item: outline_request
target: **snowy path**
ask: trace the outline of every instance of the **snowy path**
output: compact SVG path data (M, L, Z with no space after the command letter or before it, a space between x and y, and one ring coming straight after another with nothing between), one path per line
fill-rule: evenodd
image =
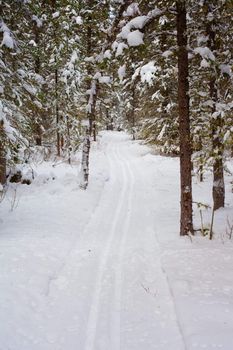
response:
M156 167L151 161L151 156L146 148L132 143L125 133L105 133L93 152L91 161L92 169L90 186L86 192L77 189L75 168L70 175L64 173L62 179L41 187L40 194L37 186L25 187L18 208L8 215L5 207L0 214L7 217L7 221L2 220L0 263L3 268L0 275L0 287L3 292L0 296L0 350L159 350L169 350L208 349L219 348L230 350L232 346L223 348L217 340L209 345L206 340L198 342L196 325L199 321L197 315L195 320L196 324L192 324L192 313L197 303L191 307L191 314L187 314L190 305L186 305L187 309L182 309L181 296L186 304L188 292L193 299L192 289L189 285L189 268L182 270L182 264L186 264L189 259L189 250L192 245L188 239L178 241L178 209L179 197L177 160L155 157ZM200 269L202 265L197 268L193 265L193 271ZM196 248L197 262L200 257Z
M110 167L109 180L106 184L99 202L86 227L80 239L74 247L62 271L53 283L49 297L53 304L51 308L45 310L54 322L59 318L60 304L64 303L63 317L65 329L69 323L71 328L77 329L77 333L69 330L59 330L64 338L59 340L62 344L59 349L63 349L68 345L69 349L82 349L86 350L155 349L184 349L167 283L159 264L159 249L151 246L153 239L153 229L148 220L147 209L143 197L141 205L139 199L143 195L144 179L136 163L137 157L133 156L129 151L128 137L117 135L114 139L111 134L111 139L104 138L107 144L106 153ZM148 287L151 279L156 280L160 295ZM66 286L59 291L59 285L65 282ZM80 265L79 261L81 255L85 256ZM167 328L169 328L170 335L167 339ZM145 225L145 217L149 223Z

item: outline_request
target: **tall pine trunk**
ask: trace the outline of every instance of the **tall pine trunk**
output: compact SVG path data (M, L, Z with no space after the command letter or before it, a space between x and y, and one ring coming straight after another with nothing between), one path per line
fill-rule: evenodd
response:
M212 118L211 124L212 134L212 139L213 163L213 187L212 191L213 201L213 206L214 210L224 207L225 197L224 171L223 160L223 155L224 149L222 141L220 136L222 125L222 121L221 116L217 116L216 118ZM212 114L216 111L215 104L217 101L217 90L215 86L215 78L210 83L210 96L213 102Z
M41 74L41 61L39 52L40 42L40 29L35 21L34 21L33 25L33 29L35 38L35 42L37 46L37 50L35 58L35 73L37 74ZM42 144L42 135L41 120L41 116L39 111L37 108L37 116L35 124L35 141L37 146L41 146Z
M60 156L61 154L61 140L59 128L60 121L59 114L58 96L58 70L56 67L55 72L55 107L56 123L56 127L57 145L57 155Z
M131 116L130 120L132 127L132 136L134 141L135 139L135 86L133 83L131 90L132 88L132 95L131 112Z
M180 235L184 235L193 234L192 205L192 179L191 146L190 129L189 106L189 86L188 79L189 71L187 45L187 33L186 12L185 1L176 1L177 17L177 33L178 55L178 98L179 120L180 146L180 174L181 196L181 205L180 228Z
M54 76L54 80L55 100L55 110L56 130L56 141L57 155L60 156L61 154L61 137L59 128L60 124L59 105L59 96L58 85L59 81L58 66L58 60L57 51L58 47L57 36L57 26L56 21L54 21L53 26L53 35L55 47L55 54L54 58L55 62ZM51 16L56 10L57 12L58 7L57 0L51 0L51 9L52 11Z
M6 162L5 149L4 144L5 134L3 128L3 122L4 121L0 120L0 184L3 185L6 183Z
M213 206L214 210L224 207L225 197L224 170L223 157L224 148L221 136L221 131L223 124L222 119L220 115L214 116L216 109L216 104L218 101L218 94L216 77L216 73L215 69L213 69L210 80L209 88L210 90L210 96L212 103L212 112L211 123L212 141L213 165L213 187L212 191L213 199ZM215 54L217 50L216 39L216 35L215 22L207 22L206 31L208 35L208 40L207 44L209 49ZM208 7L207 16L212 12L211 7L209 2L207 2Z

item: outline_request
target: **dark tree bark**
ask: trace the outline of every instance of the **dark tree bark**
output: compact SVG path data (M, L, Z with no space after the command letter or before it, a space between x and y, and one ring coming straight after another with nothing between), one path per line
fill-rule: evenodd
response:
M221 136L221 131L223 124L221 116L219 115L213 119L213 115L216 111L216 104L218 101L218 94L216 78L216 73L214 69L211 75L209 87L210 91L210 97L212 101L212 116L211 123L212 139L213 165L213 187L212 191L213 199L213 206L214 210L224 207L225 197L224 171L223 156L224 148ZM214 23L207 21L206 29L208 36L208 40L207 44L210 50L215 54L217 50L216 39L216 31ZM210 3L207 0L207 16L211 11Z
M213 119L211 123L212 135L212 148L214 161L213 162L213 187L212 191L213 199L213 206L214 210L224 207L225 197L224 171L223 162L223 155L224 149L220 134L222 126L222 120L220 116L216 117L216 119ZM215 84L215 79L213 78L210 83L210 97L214 103L212 109L212 113L216 112L215 102L217 102L217 90Z
M40 113L37 109L37 115L35 129L35 141L37 146L41 146L42 144L42 137L41 118ZM36 42L37 46L38 49L40 45L40 29L36 23L34 21L33 25L33 29L35 37L35 44ZM35 72L36 74L40 74L41 72L41 64L40 55L37 48L37 51L35 58Z
M3 123L4 122L0 121L0 184L3 185L6 183L6 158L5 153L4 140L5 136L3 128Z
M187 35L186 12L185 1L176 1L177 17L177 33L178 55L178 99L179 121L180 145L180 174L181 196L181 205L180 228L180 235L184 235L193 234L192 207L192 178L191 169L192 169L191 156L190 121L189 114L189 88L188 77L189 71L187 45Z
M67 136L66 140L67 144L68 154L68 163L71 164L71 149L72 151L71 142L70 131L70 127L69 118L67 114L66 117L66 122Z
M57 132L56 130L57 138L57 155L60 156L61 154L61 140L59 128L60 119L59 114L58 96L58 70L56 67L55 72L55 108L56 122Z
M135 103L136 105L135 96L135 84L133 84L131 88L132 94L132 99L130 116L130 120L132 127L132 137L134 141L135 139Z
M58 53L55 53L55 58L54 56L55 62L54 78L55 100L55 109L56 129L56 137L57 155L60 156L61 154L61 137L59 127L60 123L59 106L58 81L59 81L58 69L57 54ZM55 47L56 51L58 47L57 38L57 26L56 22L54 22L53 35L54 37ZM51 5L51 9L54 13L57 9L57 0L50 0Z

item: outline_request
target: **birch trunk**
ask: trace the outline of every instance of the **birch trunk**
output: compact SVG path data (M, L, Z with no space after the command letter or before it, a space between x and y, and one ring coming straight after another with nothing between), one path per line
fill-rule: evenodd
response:
M82 156L81 171L81 177L80 186L81 188L86 189L88 185L89 175L89 164L90 146L90 137L89 130L87 127L86 132L86 133L83 144Z

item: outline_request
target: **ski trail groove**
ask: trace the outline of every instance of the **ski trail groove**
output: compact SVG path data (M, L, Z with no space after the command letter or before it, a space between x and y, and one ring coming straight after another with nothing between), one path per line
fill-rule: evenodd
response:
M114 316L112 333L113 345L113 350L121 350L121 309L122 289L123 273L122 273L124 250L125 252L125 247L128 231L129 231L131 215L132 215L133 191L135 180L134 175L126 159L122 159L125 167L126 167L128 175L129 188L126 209L127 210L125 219L124 220L124 224L122 228L122 236L119 245L118 262L117 262L115 278L114 291L114 301L113 310Z
M159 254L159 266L162 273L166 282L168 293L169 293L171 302L172 302L175 319L175 320L180 337L183 344L183 350L188 350L188 346L185 337L179 318L174 295L169 281L168 276L163 266L161 258L162 253L162 249L158 238L157 231L156 229L155 231L155 240L156 244ZM135 165L134 168L135 168L135 172L136 174L140 174L140 178L143 179L143 173L142 168ZM130 168L131 172L133 171Z
M167 285L168 292L170 296L170 299L172 303L174 312L175 319L180 336L181 337L184 349L184 350L188 350L188 348L183 330L179 319L177 309L175 300L171 285L170 284L167 273L166 272L162 263L161 257L162 253L161 245L160 244L156 230L155 233L155 235L156 245L159 252L159 261L160 269L163 275Z
M70 247L67 251L67 252L63 258L62 261L54 271L48 277L48 279L47 284L45 288L44 295L47 297L49 297L52 284L57 280L62 273L65 268L67 264L69 259L74 251L77 245L78 239L81 238L77 235L75 235L75 237ZM98 209L101 207L101 203L103 199L105 191L106 183L107 182L105 182L98 201L95 206L93 212L90 216L87 221L84 225L82 237L86 235L84 234L88 231L89 227L93 221L93 220L98 213ZM108 155L108 151L106 156L108 164L109 164L109 178L111 179L113 173L112 168L113 168L111 159ZM109 145L106 147L109 148ZM115 182L115 178L114 176L114 180Z
M170 284L167 274L162 264L161 258L160 260L160 266L165 278L167 285L168 289L171 299L173 305L174 313L176 318L176 322L182 341L184 346L184 350L188 350L188 348L185 337L180 321L178 315L176 304L174 296L171 285Z
M115 234L117 226L124 203L124 199L126 195L127 187L127 178L125 168L122 164L122 162L119 156L116 151L114 151L116 159L118 164L120 164L122 174L123 184L122 189L120 193L116 209L110 231L108 240L104 249L100 263L98 269L97 276L95 284L95 288L88 319L86 331L86 337L85 350L94 350L94 344L96 336L96 331L98 319L98 315L100 303L100 299L102 286L102 282L107 261L111 251L111 247Z

